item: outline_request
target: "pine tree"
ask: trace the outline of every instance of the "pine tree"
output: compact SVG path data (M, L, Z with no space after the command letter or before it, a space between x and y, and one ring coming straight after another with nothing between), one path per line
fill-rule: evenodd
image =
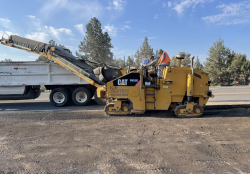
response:
M112 46L111 42L111 39L108 34L107 32L103 33L102 32L101 25L100 21L96 18L94 17L95 18L91 18L90 22L86 25L86 34L82 42L80 42L79 48L79 52L80 52L84 53L86 58L90 60L93 60L102 63L110 63L113 59L113 54L110 49L114 47Z
M113 60L110 64L111 65L115 67L119 67L119 65L118 60L115 56Z
M202 63L200 63L198 56L197 57L194 63L194 68L199 70L203 70L203 66Z
M125 59L125 54L124 56L123 60L124 64L125 68L127 65Z
M111 48L113 48L112 44L111 43L111 39L108 34L109 33L105 32L102 39L102 42L101 47L102 45L101 49L102 48L100 53L100 57L101 57L106 61L104 62L109 63L113 61L113 53L111 52Z
M63 45L59 44L58 46L64 49L68 49Z
M190 58L191 54L183 52L179 52L179 54L185 54L185 58L183 60L182 58L181 65L185 67L190 67L191 65L191 59ZM172 66L176 67L178 63L178 60L174 55L171 59L170 66Z
M49 41L49 45L54 46L56 45L55 41L53 39Z
M176 67L178 62L177 58L174 56L171 58L170 66Z
M229 48L225 47L224 42L225 41L220 38L215 42L214 42L212 47L211 47L209 51L208 56L206 59L204 70L205 71L209 73L209 77L213 85L229 85L231 82L231 75L230 68L229 68L233 59L234 55Z
M241 68L242 73L244 80L245 83L243 84L248 85L249 84L250 70L250 61L249 60L245 60L245 61Z
M131 57L129 55L126 62L126 65L131 67L132 65L133 67L133 61Z
M230 74L231 72L232 77L236 82L237 80L238 85L240 82L240 77L242 73L242 69L241 68L243 65L246 59L246 56L244 55L238 54L240 53L236 53L236 54L229 68L228 67Z
M155 52L154 57L156 61L157 62L158 62L161 56L158 52L158 48Z
M125 68L124 60L120 58L119 59L118 57L117 62L118 67L123 68Z
M185 54L185 58L181 61L183 62L181 62L182 66L186 67L190 67L191 65L191 59L190 58L191 54L183 52L178 53L181 54Z
M232 73L232 77L239 85L241 84L245 84L246 86L249 82L250 72L250 62L247 58L245 54L237 53L236 53L234 58L232 62L230 67L229 68L231 75Z
M141 64L142 60L142 58L152 58L150 57L154 55L153 48L151 48L151 47L148 43L148 38L146 37L145 36L144 41L141 47L139 47L141 48L137 50L134 56L134 66L137 68L139 68Z
M134 55L131 56L132 63L132 67L135 67L135 64Z
M44 56L39 56L36 60L36 62L43 62L48 63L53 61Z
M12 60L10 59L3 59L5 60L0 60L0 62L12 62Z
M142 47L140 47L140 51L142 59L143 58L150 58L153 54L153 50L149 44L148 43L148 38L146 37L145 36L144 41L142 45Z
M135 67L139 68L141 63L142 57L141 59L141 55L139 49L138 49L134 56L135 58Z

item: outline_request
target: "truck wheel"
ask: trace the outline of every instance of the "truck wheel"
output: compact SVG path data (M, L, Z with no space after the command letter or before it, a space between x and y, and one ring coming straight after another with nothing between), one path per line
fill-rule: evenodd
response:
M54 104L55 106L59 107L64 106L68 103L70 99L70 95L68 91L66 89L62 88L56 88L55 90L54 88L50 94L50 102Z
M81 106L85 106L85 105L89 104L89 103L91 100L91 95L90 91L86 88L82 87L78 87L80 88L77 88L73 91L72 96L72 101L73 101L75 105Z
M99 105L106 105L106 99L100 98L97 97L97 92L95 92L94 96L95 102Z

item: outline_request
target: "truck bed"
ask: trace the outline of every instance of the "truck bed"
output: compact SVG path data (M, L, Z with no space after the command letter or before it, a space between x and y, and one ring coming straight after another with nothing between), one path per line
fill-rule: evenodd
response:
M77 84L89 84L89 83L81 78L70 71L55 63L49 63L30 61L26 61L28 62L22 61L24 62L0 62L0 86L9 86L32 85L54 85L58 84L62 85Z

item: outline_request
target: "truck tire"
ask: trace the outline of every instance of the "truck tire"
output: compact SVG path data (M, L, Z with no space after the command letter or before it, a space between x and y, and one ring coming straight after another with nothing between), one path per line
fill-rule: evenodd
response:
M70 99L70 95L69 91L63 88L55 88L55 90L54 88L50 94L50 102L54 104L55 106L60 107L67 105L67 103L68 103Z
M82 106L88 105L91 100L91 93L88 89L83 87L78 87L80 88L77 88L73 91L72 96L72 101L73 101L75 105Z
M106 105L106 99L100 98L97 97L97 92L95 92L94 96L95 102L99 105Z

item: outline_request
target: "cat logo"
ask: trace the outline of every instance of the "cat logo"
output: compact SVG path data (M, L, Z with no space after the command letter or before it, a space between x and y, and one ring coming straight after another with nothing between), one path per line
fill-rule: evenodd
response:
M118 79L118 84L119 86L124 85L122 86L127 86L127 83L128 79Z

